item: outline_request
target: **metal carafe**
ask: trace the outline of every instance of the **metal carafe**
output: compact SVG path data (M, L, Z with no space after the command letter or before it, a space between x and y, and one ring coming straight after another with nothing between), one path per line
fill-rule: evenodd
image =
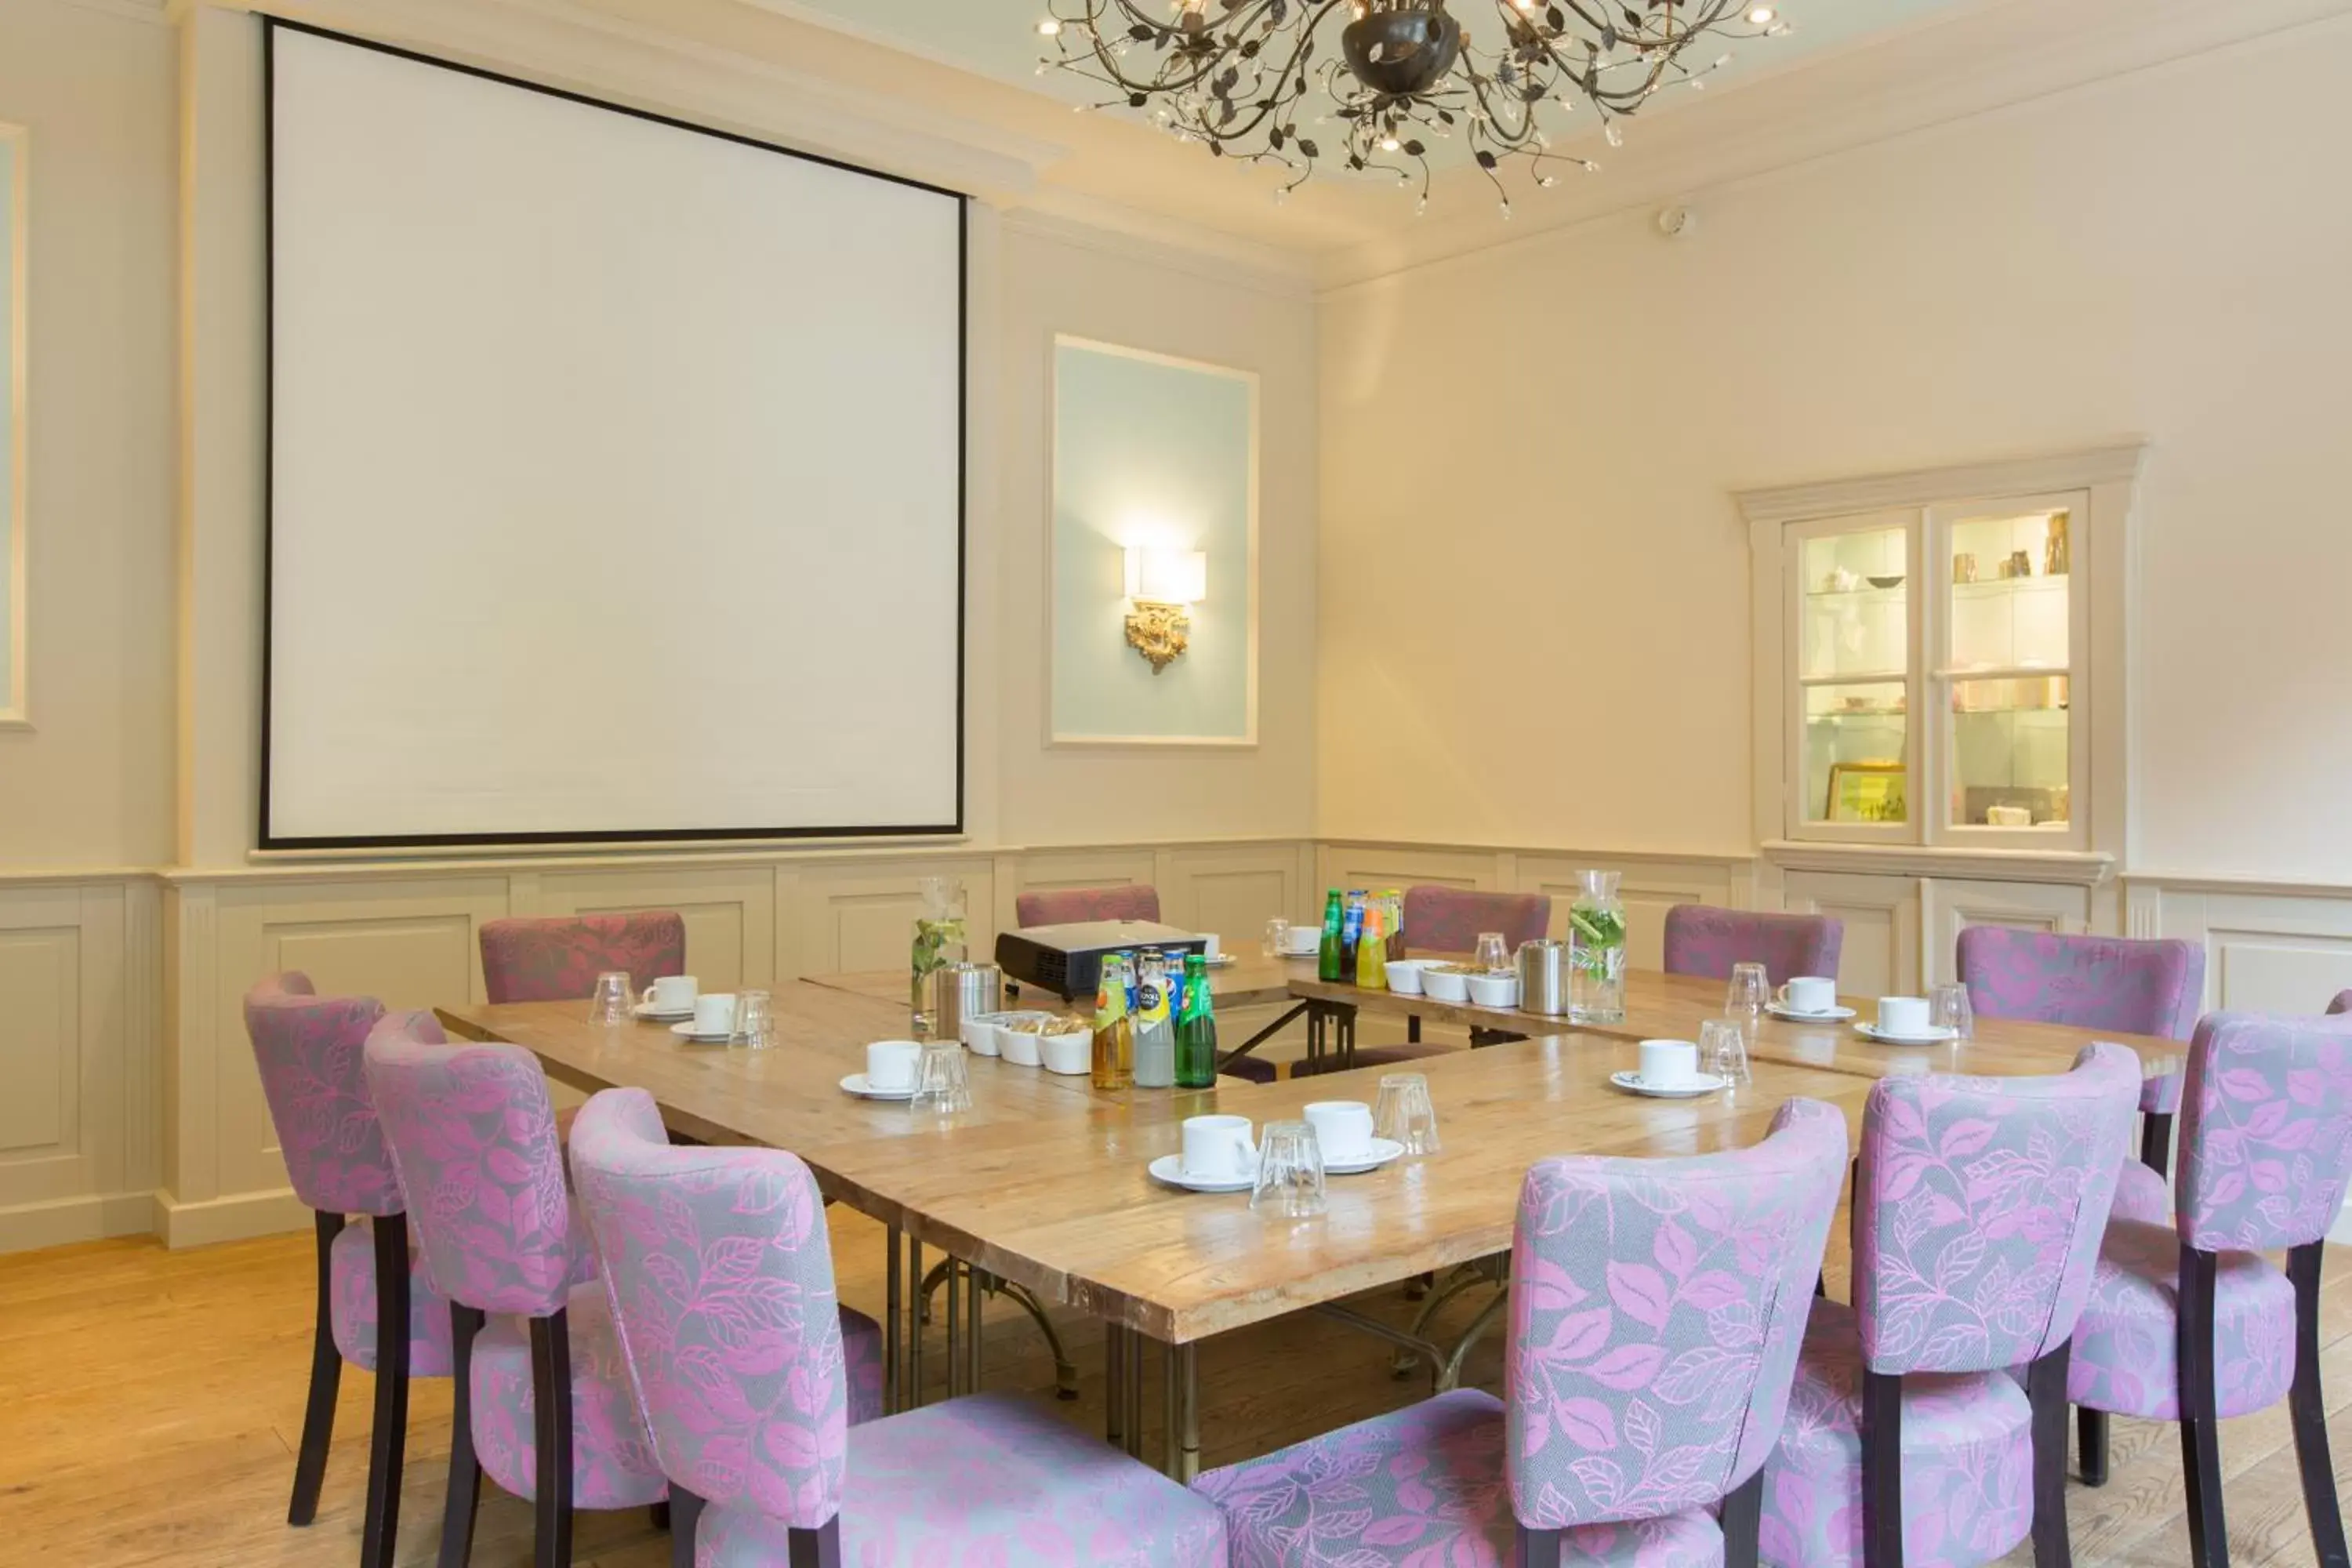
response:
M1520 1007L1525 1011L1550 1016L1565 1016L1570 1010L1570 949L1568 943L1545 938L1523 942L1517 952L1517 968L1520 983Z
M961 1038L961 1024L971 1017L1003 1010L1003 980L1002 969L992 963L968 962L950 964L931 973L931 1038L955 1042Z

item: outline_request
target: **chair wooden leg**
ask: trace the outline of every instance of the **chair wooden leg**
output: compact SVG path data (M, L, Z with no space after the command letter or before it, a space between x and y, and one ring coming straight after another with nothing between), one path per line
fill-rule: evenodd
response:
M287 1523L305 1527L315 1520L339 1394L341 1358L332 1335L331 1246L346 1225L343 1215L315 1213L317 1288L313 1354L303 1426Z
M2071 1340L2031 1363L2027 1376L2027 1390L2032 1411L2032 1421L2034 1509L2032 1536L2036 1568L2071 1568L2071 1549L2066 1504L2067 1379L2071 1354Z
M392 1568L395 1551L408 1403L410 1279L406 1220L404 1214L372 1219L378 1315L376 1377L368 1489L362 1524L362 1568Z
M2214 1311L2218 1256L2183 1244L2180 1252L2177 1357L2179 1405L2187 1510L2193 1568L2227 1568L2228 1550L2219 1459L2216 1408Z
M2173 1114L2168 1112L2147 1112L2143 1117L2141 1162L2159 1176L2168 1178Z
M839 1536L839 1521L837 1517L824 1525L811 1530L793 1530L788 1531L788 1568L839 1568L842 1562Z
M470 1421L470 1358L475 1339L486 1322L485 1313L454 1301L450 1306L453 1383L452 1439L438 1568L467 1568L475 1527L482 1471L474 1445Z
M2315 1241L2290 1250L2287 1269L2294 1289L2296 1308L2296 1358L2290 1408L2301 1480L2315 1555L2321 1568L2347 1568L2347 1547L2340 1504L2336 1487L2320 1380L2318 1301L2324 1243Z
M1725 1568L1759 1568L1760 1558L1760 1521L1764 1471L1760 1466L1756 1473L1722 1500L1719 1521L1725 1543Z
M2078 1458L2081 1480L2088 1488L2105 1487L2109 1478L2109 1433L2108 1412L2078 1406L2076 1413Z
M1517 1527L1517 1563L1520 1568L1559 1568L1563 1561L1562 1532L1553 1530L1536 1530L1521 1525Z
M671 1568L696 1568L696 1549L698 1521L704 1509L704 1500L672 1482L669 1488L669 1512L671 1541Z
M560 1310L552 1315L530 1321L534 1384L535 1508L535 1568L568 1568L572 1556L572 1382L567 1314Z
M1901 1568L1904 1551L1901 1466L1901 1377L1865 1372L1863 1378L1861 1449L1864 1557L1864 1568Z

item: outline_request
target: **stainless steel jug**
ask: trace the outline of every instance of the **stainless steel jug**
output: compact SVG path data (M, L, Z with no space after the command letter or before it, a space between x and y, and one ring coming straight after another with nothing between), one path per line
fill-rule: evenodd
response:
M1517 967L1520 984L1520 1005L1523 1010L1550 1016L1564 1016L1570 1011L1570 947L1566 942L1539 938L1521 944L1517 954Z
M976 1016L1003 1011L1003 980L1002 969L993 963L969 962L944 966L931 973L931 1038L946 1041L961 1041L962 1022Z

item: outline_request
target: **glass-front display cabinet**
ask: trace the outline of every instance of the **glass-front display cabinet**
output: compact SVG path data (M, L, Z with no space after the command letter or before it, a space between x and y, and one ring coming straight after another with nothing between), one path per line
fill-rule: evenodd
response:
M2095 774L2111 766L2109 798L2121 798L2120 706L2104 729L2089 710L2121 680L2121 595L2120 542L2137 448L2126 467L2112 453L1975 470L1955 470L1747 496L1757 568L1759 835L1764 839L2068 854L2099 849L2109 836L2093 829ZM2063 479L2080 473L2082 482L2063 487L1936 490L1980 479Z

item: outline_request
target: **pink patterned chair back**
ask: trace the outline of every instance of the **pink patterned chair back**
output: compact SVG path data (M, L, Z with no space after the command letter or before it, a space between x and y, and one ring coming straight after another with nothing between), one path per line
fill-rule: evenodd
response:
M386 1015L366 1039L366 1075L404 1189L410 1194L410 1221L429 1278L443 1296L488 1313L544 1317L567 1305L573 1254L560 1138L544 1074L530 1052L510 1045L451 1044L428 1012Z
M1843 941L1843 921L1828 916L1731 910L1702 905L1677 905L1669 910L1664 926L1664 969L1668 973L1727 979L1737 963L1762 963L1775 986L1797 976L1837 977Z
M1146 884L1021 892L1016 898L1016 920L1021 928L1118 921L1159 922L1161 910L1156 889Z
M295 1194L306 1205L323 1214L386 1216L403 1212L401 1190L364 1079L362 1051L368 1033L385 1010L373 997L319 998L306 974L289 972L260 981L244 997L245 1018L261 1081Z
M683 917L670 910L538 919L499 919L483 923L479 938L487 994L492 1004L584 999L592 995L599 973L625 969L640 993L656 978L685 973L686 946Z
M1511 1339L1506 1353L1506 1470L1514 1511L1520 1522L1537 1530L1655 1517L1716 1503L1756 1473L1776 1445L1848 1155L1843 1117L1828 1104L1795 1098L1783 1104L1766 1140L1748 1150L1679 1159L1559 1158L1536 1165L1523 1183L1511 1262Z
M2189 1056L2180 1122L2177 1213L2181 1239L2202 1251L2259 1252L2290 1248L2322 1239L2340 1210L2352 1173L2352 1033L2338 1024L2297 1017L2217 1012L2200 1023Z
M1979 1016L2024 1019L2188 1041L2195 1028L2201 1003L2205 959L2201 947L2178 940L2137 940L2032 931L1976 924L1961 930L1957 949L1958 977L1969 989L1972 1010Z
M672 1481L713 1504L749 1508L794 1529L816 1529L838 1513L846 1454L847 1384L828 1232L815 1180L800 1159L782 1151L670 1147L651 1095L624 1088L596 1094L575 1119L571 1146L575 1181L602 1255L616 1326L661 1469Z
M2136 1054L2118 1045L2096 1042L2081 1051L2072 1072L2052 1077L1988 1079L1930 1074L1881 1079L1866 1102L1856 1184L1854 1303L1865 1367L1879 1373L1990 1372L2033 1362L2070 1338L2086 1297L2137 1107L2140 1069Z
M1403 900L1403 932L1410 951L1417 954L1467 953L1473 952L1479 933L1500 931L1508 949L1515 952L1521 943L1544 938L1549 925L1551 901L1548 895L1488 892L1423 884L1406 889Z

